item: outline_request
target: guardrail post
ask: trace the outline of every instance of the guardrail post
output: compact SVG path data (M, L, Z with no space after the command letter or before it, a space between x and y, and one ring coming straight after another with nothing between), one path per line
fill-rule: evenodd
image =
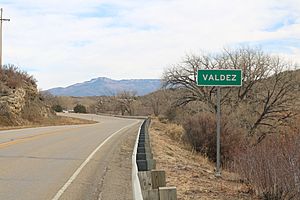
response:
M150 171L154 169L156 169L156 160L154 159L148 159L147 162L148 166L148 170Z
M142 172L138 172L139 182L140 180L140 185L142 190L151 190L152 188L151 176L151 172L149 171L140 171Z
M176 187L159 187L159 196L160 198L158 199L163 200L177 200L177 194Z
M159 197L159 190L157 189L153 190L146 190L142 191L143 199L144 200L160 200Z
M166 180L165 171L159 170L152 170L151 173L152 189L158 189L160 187L165 187L166 185Z

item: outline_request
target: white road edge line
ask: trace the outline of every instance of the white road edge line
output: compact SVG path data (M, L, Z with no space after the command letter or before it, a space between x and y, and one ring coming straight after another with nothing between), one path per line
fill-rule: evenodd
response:
M59 200L59 199L66 190L72 183L77 177L82 170L89 162L99 149L108 141L114 136L123 130L127 128L136 124L140 123L140 121L139 121L137 122L136 122L126 126L115 132L99 145L87 158L74 173L69 179L63 186L56 194L52 199L53 200Z

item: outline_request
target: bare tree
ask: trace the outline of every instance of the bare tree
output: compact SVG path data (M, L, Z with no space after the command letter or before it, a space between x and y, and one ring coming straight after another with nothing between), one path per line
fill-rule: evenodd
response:
M116 108L116 109L120 111L122 115L126 115L124 114L127 113L130 115L134 115L135 113L134 102L136 98L136 92L130 91L124 91L120 93L116 96L117 103Z
M262 141L268 133L272 133L279 125L284 124L291 117L295 115L294 111L294 103L297 97L295 93L296 92L295 87L297 83L293 73L289 72L281 72L285 66L280 64L281 63L279 59L274 59L274 73L268 78L257 83L255 88L253 88L252 93L249 92L248 98L249 98L254 107L253 111L256 115L256 117L252 124L249 134L253 135L258 132L260 133L258 138L258 142Z
M242 87L236 88L226 87L222 88L221 99L222 105L229 107L227 115L233 114L236 110L246 106L251 116L245 118L246 128L248 130L249 136L253 136L259 128L274 127L280 122L292 116L292 105L295 99L294 93L297 80L293 77L293 73L283 71L297 68L295 64L287 62L280 58L268 55L258 49L242 48L236 50L224 50L223 53L216 55L189 55L180 63L172 66L165 71L163 81L165 87L173 87L182 92L180 98L176 99L175 105L180 106L188 104L189 102L198 101L206 102L212 112L216 111L215 87L199 87L196 83L198 69L242 69L243 73L243 83ZM265 133L258 137L258 141L261 141L269 131L259 130Z
M153 114L156 116L157 116L162 113L163 108L166 104L167 103L168 95L167 95L165 90L158 90L160 91L156 91L148 95L148 101L152 110Z
M104 113L106 110L106 106L107 108L106 102L107 102L105 97L99 97L97 100L97 102L95 106L95 112L98 113Z

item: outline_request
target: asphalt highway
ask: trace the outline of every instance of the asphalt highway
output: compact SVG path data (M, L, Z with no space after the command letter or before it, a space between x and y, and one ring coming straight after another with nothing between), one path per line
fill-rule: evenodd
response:
M0 131L0 200L40 200L47 199L51 200L66 199L106 199L110 200L117 199L131 199L131 153L141 120L133 119L126 119L102 116L90 115L80 115L79 117L100 122L96 124L46 127L4 131Z

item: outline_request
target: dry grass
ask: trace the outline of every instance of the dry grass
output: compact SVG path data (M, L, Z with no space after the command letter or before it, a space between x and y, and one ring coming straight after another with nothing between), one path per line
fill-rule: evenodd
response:
M90 124L97 123L94 121L76 118L59 116L55 116L55 117L41 119L40 121L33 123L20 126L0 126L0 130L8 130L15 129L30 128L47 126L51 126L70 125L75 125L86 124Z
M61 116L56 116L55 118L51 119L43 119L45 120L41 122L41 125L53 126L62 125L75 125L86 124L90 124L97 123L97 122L90 120L81 119L77 118Z
M170 124L166 125L165 129L166 135L167 135L172 139L176 141L182 141L183 137L183 133L184 129L183 130L182 126L175 124Z
M183 129L177 125L164 124L153 118L150 129L150 134L155 158L157 161L157 169L162 169L166 171L167 177L167 186L177 186L177 194L179 200L198 199L255 199L251 194L251 189L246 185L241 183L239 177L235 174L224 171L222 173L222 178L216 178L214 175L214 166L208 159L193 151L188 146L184 144L180 138L179 130ZM173 129L176 133L171 133Z

